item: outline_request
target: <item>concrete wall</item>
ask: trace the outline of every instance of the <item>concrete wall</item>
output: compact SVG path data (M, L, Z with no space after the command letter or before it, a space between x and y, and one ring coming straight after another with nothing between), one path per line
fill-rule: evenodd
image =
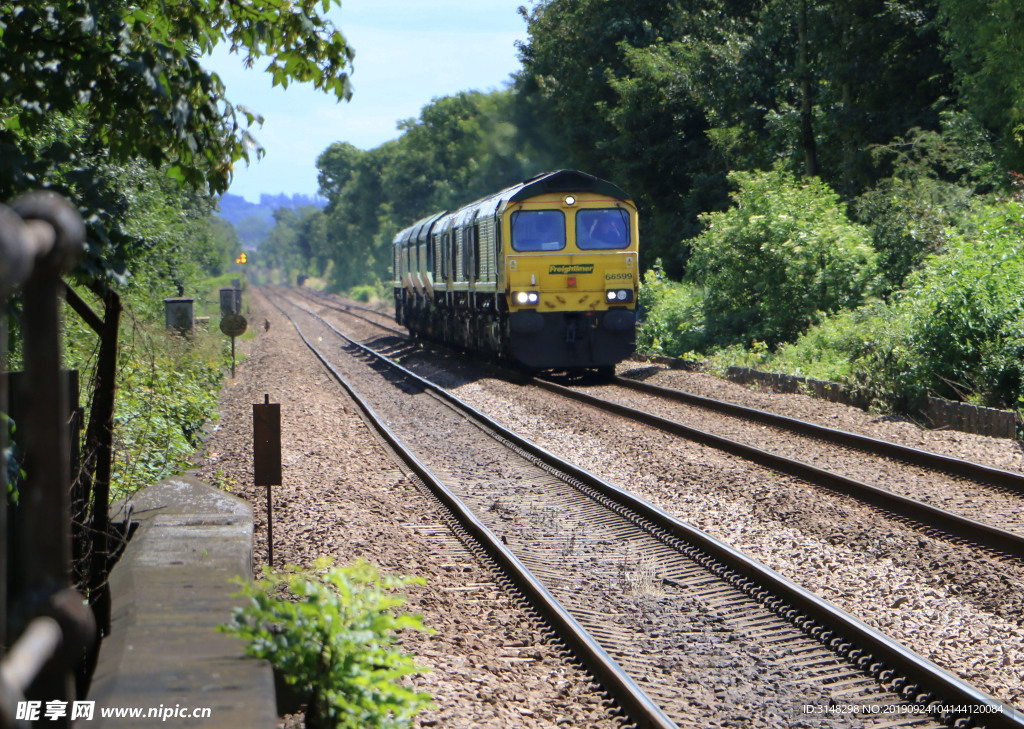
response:
M912 414L922 418L929 427L949 429L996 437L1015 438L1017 428L1017 414L1012 411L1006 411L931 397L927 397L918 402ZM741 367L730 367L726 372L730 380L743 384L755 383L778 392L801 392L832 401L866 409L871 405L867 398L857 395L841 384L776 373L768 373Z

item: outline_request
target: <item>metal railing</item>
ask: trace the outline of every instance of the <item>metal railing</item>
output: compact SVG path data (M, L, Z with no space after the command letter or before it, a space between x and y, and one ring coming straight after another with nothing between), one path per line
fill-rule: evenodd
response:
M45 702L58 701L69 702L74 699L74 670L96 633L94 617L81 594L71 588L71 516L67 385L61 369L59 307L65 290L61 275L70 271L83 250L85 227L76 209L58 194L34 191L0 208L0 295L5 300L19 291L23 307L22 327L24 369L28 383L24 422L16 424L25 478L19 487L18 528L12 531L17 559L8 564L7 482L4 463L0 505L0 584L7 592L0 601L0 648L17 638L0 663L0 727L28 725L16 717L18 703L34 697ZM7 391L0 391L0 411L8 412ZM69 726L68 717L46 722L48 726ZM6 348L6 314L0 339ZM5 453L7 427L0 430Z

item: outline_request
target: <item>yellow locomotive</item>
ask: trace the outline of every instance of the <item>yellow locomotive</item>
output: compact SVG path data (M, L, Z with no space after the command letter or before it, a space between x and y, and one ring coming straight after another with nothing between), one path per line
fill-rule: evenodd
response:
M636 207L625 192L608 182L575 170L548 172L458 209L432 215L399 232L394 239L394 288L396 320L416 335L439 339L454 346L514 361L534 370L596 368L606 374L634 352L638 277L638 236Z

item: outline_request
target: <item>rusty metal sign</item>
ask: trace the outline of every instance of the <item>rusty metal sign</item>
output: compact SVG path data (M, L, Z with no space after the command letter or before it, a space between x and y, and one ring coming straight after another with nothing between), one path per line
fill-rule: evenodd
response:
M281 455L280 403L269 403L269 395L266 395L264 404L253 404L254 462L254 486L275 486L282 484Z
M242 316L238 314L228 314L222 318L220 325L221 332L233 338L244 334L247 328L247 320Z
M269 403L269 394L266 394L264 404L253 404L254 462L254 480L255 486L266 486L268 563L272 567L274 563L273 541L273 510L272 487L282 484L281 465L281 444L280 403Z

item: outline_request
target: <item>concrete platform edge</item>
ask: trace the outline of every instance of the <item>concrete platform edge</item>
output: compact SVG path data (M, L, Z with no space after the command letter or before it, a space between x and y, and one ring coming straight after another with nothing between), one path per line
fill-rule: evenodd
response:
M93 720L77 720L75 727L150 727L169 718L169 725L181 727L275 728L277 719L273 677L269 662L244 657L242 641L217 631L217 626L226 623L241 599L232 596L240 587L231 578L250 579L252 572L253 516L248 503L188 476L175 476L137 493L133 498L133 520L140 525L110 577L113 604L111 634L103 641L88 700L96 702ZM141 716L101 717L104 709L142 709Z

